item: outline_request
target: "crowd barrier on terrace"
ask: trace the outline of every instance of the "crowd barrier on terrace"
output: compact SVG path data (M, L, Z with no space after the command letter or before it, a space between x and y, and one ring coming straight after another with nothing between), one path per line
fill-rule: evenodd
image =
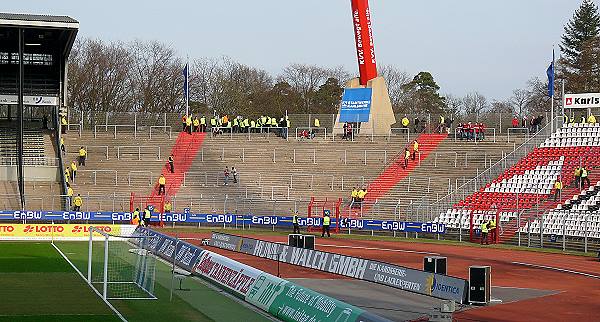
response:
M228 291L235 296L284 321L296 322L305 321L340 321L383 322L388 320L370 313L362 309L316 292L223 256L146 228L138 227L136 233L142 235L154 237L148 249L161 258L189 271L194 275L202 277Z
M210 241L211 246L290 264L318 270L384 285L403 290L443 299L451 300L461 303L467 303L467 280L440 274L431 273L383 262L322 251L292 247L284 244L266 241L223 233L213 232Z
M205 214L173 213L163 215L163 223L182 223L203 224L207 225L240 228L249 228L253 226L292 228L292 216L265 216L222 214ZM33 221L62 222L62 221L128 223L132 218L132 212L86 212L52 211L0 211L0 221L17 221L28 222ZM410 232L438 234L446 234L446 228L445 224L430 222L411 222L353 219L340 220L340 229L376 231ZM299 226L304 227L322 227L322 217L299 217ZM151 222L159 222L159 214L152 214ZM332 228L338 224L336 218L331 218Z

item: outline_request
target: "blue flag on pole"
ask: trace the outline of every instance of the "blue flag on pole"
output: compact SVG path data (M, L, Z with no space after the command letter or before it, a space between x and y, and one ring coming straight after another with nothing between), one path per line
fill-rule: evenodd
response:
M189 69L188 64L186 64L183 70L184 82L184 98L188 103L189 95Z
M548 93L549 97L553 97L554 95L554 81L555 77L554 72L554 50L553 53L553 58L551 63L547 70L548 82Z

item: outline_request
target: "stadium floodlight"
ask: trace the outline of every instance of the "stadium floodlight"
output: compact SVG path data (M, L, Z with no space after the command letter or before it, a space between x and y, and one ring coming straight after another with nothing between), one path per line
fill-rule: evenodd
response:
M116 300L157 299L154 294L156 258L151 252L147 250L148 246L155 237L138 235L113 235L95 227L90 227L90 232L88 248L87 282L98 291L105 300Z

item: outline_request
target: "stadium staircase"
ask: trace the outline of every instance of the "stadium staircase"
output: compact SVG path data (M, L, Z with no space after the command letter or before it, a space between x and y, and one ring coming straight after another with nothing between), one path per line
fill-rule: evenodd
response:
M419 144L419 160L410 159L406 168L404 166L404 150L401 150L379 176L368 184L368 191L362 206L356 207L352 204L344 208L341 215L346 218L362 218L364 213L368 213L375 202L383 197L404 178L408 177L413 170L418 167L421 159L426 159L432 151L436 149L445 138L449 137L445 134L421 134L416 139ZM407 147L412 154L412 141Z
M180 132L172 149L170 154L173 156L174 162L174 173L171 173L168 160L163 167L161 172L165 177L166 181L165 190L167 196L175 196L181 187L184 181L184 176L190 169L196 157L202 146L206 133L195 133L189 134L184 132ZM156 183L150 195L150 198L157 197L159 185Z

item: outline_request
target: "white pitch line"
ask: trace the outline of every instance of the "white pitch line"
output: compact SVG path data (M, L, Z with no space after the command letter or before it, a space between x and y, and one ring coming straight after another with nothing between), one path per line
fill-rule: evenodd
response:
M393 252L414 253L419 254L436 255L440 255L442 254L429 252L415 251L410 250L392 249L382 248L370 247L354 246L340 245L318 244L316 245L318 246L340 248L360 249L367 250L388 251Z
M521 265L530 267L539 268L558 271L563 272L580 275L597 279L600 279L600 276L582 272L554 267L541 265L532 264L528 263L516 262L510 262L513 264Z
M105 303L123 322L128 322L128 320L111 304L108 300L103 298L103 297L99 292L84 276L80 271L68 258L54 243L50 243L58 252L72 267L86 283Z

